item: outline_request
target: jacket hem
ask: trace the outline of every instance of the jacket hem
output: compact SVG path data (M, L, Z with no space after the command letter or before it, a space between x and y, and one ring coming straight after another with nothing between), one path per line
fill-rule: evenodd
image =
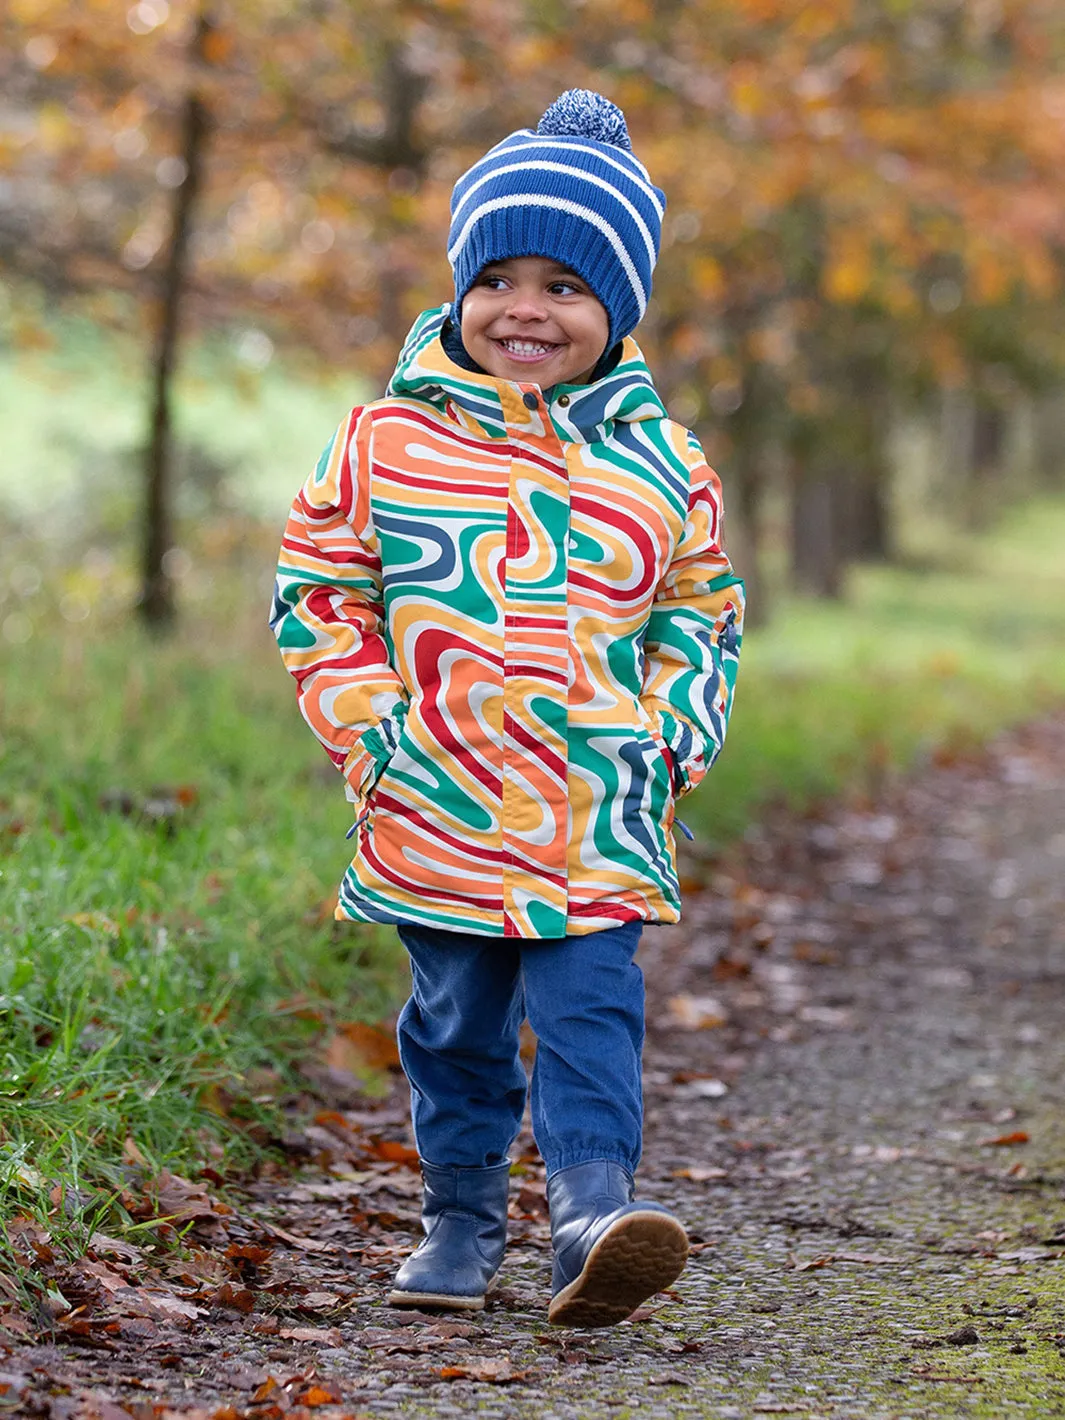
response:
M446 919L431 913L419 914L410 908L394 909L369 903L364 900L352 901L340 897L334 912L335 920L397 926L404 925L427 927L469 935L501 938L514 943L527 939L506 934L503 915L492 923ZM625 922L641 921L646 925L664 925L679 922L680 906L663 901L656 905L648 905L646 910L628 912L622 915L615 911L593 914L567 915L565 936L583 936L621 925ZM540 934L534 934L532 940L540 940Z

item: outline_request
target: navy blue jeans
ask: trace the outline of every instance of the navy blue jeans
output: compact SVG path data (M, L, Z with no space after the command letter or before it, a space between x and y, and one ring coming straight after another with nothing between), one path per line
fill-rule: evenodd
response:
M411 959L412 993L398 1020L400 1057L411 1088L414 1135L421 1157L441 1166L484 1167L503 1163L521 1126L528 1086L519 1051L519 1030L526 1016L538 1041L531 1085L531 1112L535 1138L549 1175L576 1163L607 1158L634 1172L642 1145L641 1057L644 1033L644 982L635 958L643 923L633 922L583 936L551 939L492 938L412 925L398 928Z

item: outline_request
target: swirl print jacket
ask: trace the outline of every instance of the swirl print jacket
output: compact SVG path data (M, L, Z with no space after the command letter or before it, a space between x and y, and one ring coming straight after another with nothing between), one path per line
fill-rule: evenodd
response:
M633 339L626 340L616 369L591 384L542 389L467 371L448 358L440 339L447 306L416 321L384 398L350 412L293 505L284 537L271 622L305 718L345 777L355 809L355 857L341 884L336 914L340 919L428 925L489 936L550 937L587 934L629 920L673 922L680 916L673 827L674 799L697 786L722 746L733 695L742 623L743 588L722 549L720 486L691 433L669 420Z

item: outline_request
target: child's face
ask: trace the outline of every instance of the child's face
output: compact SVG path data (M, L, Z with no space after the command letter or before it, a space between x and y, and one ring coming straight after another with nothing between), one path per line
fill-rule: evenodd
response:
M605 349L609 333L608 313L582 279L552 259L534 256L509 259L484 267L462 301L461 334L466 351L489 375L517 382L534 382L545 388L559 383L585 384Z

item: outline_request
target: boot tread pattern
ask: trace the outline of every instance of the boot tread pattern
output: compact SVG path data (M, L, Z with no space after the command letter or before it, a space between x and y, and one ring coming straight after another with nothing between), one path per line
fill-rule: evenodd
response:
M593 1245L580 1275L553 1298L547 1319L555 1325L593 1328L612 1325L627 1318L640 1304L675 1281L684 1269L689 1253L689 1241L681 1224L669 1215L651 1211L630 1213L617 1220Z

